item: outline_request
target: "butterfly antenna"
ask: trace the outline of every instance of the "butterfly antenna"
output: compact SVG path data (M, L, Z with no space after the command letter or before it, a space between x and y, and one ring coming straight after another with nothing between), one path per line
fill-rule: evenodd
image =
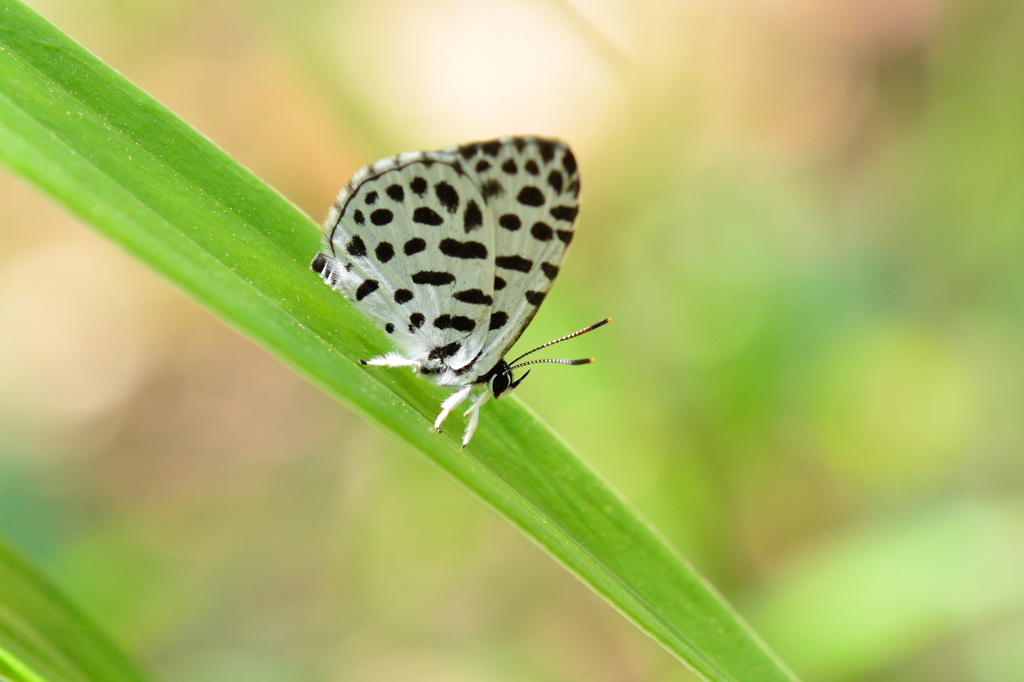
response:
M567 359L540 359L529 361L516 365L510 367L510 369L517 369L517 368L534 364L545 363L549 363L569 365L579 365L590 364L594 362L594 358L586 358L582 359L571 360Z
M606 318L580 330L570 334L543 344L517 357L510 365L519 366L541 362L554 362L562 364L588 364L594 361L592 359L576 360L537 360L528 362L521 365L515 365L519 360L537 351L547 347L579 336L594 330L612 321L611 318Z

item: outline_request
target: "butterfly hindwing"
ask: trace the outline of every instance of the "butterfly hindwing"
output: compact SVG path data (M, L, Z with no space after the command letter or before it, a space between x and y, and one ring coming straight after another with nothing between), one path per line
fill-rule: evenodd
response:
M411 152L379 161L359 171L340 195L325 224L335 272L329 282L376 323L411 357L431 369L443 363L454 370L465 366L480 354L489 330L494 291L495 231L493 218L476 183L466 176L460 158L452 154Z

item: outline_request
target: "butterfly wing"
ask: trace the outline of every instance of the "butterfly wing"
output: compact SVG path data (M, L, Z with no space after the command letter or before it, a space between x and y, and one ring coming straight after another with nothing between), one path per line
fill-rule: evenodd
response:
M325 222L325 241L330 256L321 266L323 278L391 336L396 345L431 371L466 368L480 353L487 337L494 292L494 218L485 208L486 202L476 184L464 173L458 156L441 152L410 152L382 160L357 172L338 197Z
M558 140L529 137L508 137L486 142L469 144L443 150L461 157L467 173L474 176L494 224L495 271L493 303L483 344L483 352L475 366L479 374L489 371L518 339L537 312L559 272L572 239L579 206L579 178L575 158L567 145Z

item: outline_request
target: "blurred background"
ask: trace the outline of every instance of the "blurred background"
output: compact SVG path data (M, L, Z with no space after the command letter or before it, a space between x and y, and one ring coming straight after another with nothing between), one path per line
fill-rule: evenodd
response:
M616 324L575 342L574 354L600 358L593 368L537 370L518 392L616 486L724 593L795 670L812 681L1024 681L1024 4L994 0L691 0L377 0L183 0L29 0L38 11L175 111L319 221L355 169L387 154L512 133L556 134L573 144L582 169L584 208L567 269L522 343L543 342L610 314ZM19 181L0 174L0 534L30 557L163 681L682 682L696 678L534 546L454 486L431 465L377 432Z

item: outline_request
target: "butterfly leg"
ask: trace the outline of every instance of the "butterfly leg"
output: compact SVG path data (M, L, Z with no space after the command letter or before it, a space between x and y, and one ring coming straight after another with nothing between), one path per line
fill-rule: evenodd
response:
M465 412L464 416L471 415L464 434L462 445L463 450L468 445L477 428L479 420L480 409L487 401L491 395L491 391L485 391L483 394L472 397L472 406Z
M446 419L450 412L463 402L468 398L473 388L472 383L449 396L441 405L442 409L433 426L438 433L442 433L441 426L442 422Z
M399 353L395 352L391 352L381 356L374 357L369 360L359 360L359 363L363 365L393 367L402 367L407 366L411 367L418 372L421 368L420 362L405 357Z
M463 417L469 416L473 410L479 410L478 405L482 406L485 403L491 398L493 394L489 390L480 395L472 397L473 403L464 413Z

